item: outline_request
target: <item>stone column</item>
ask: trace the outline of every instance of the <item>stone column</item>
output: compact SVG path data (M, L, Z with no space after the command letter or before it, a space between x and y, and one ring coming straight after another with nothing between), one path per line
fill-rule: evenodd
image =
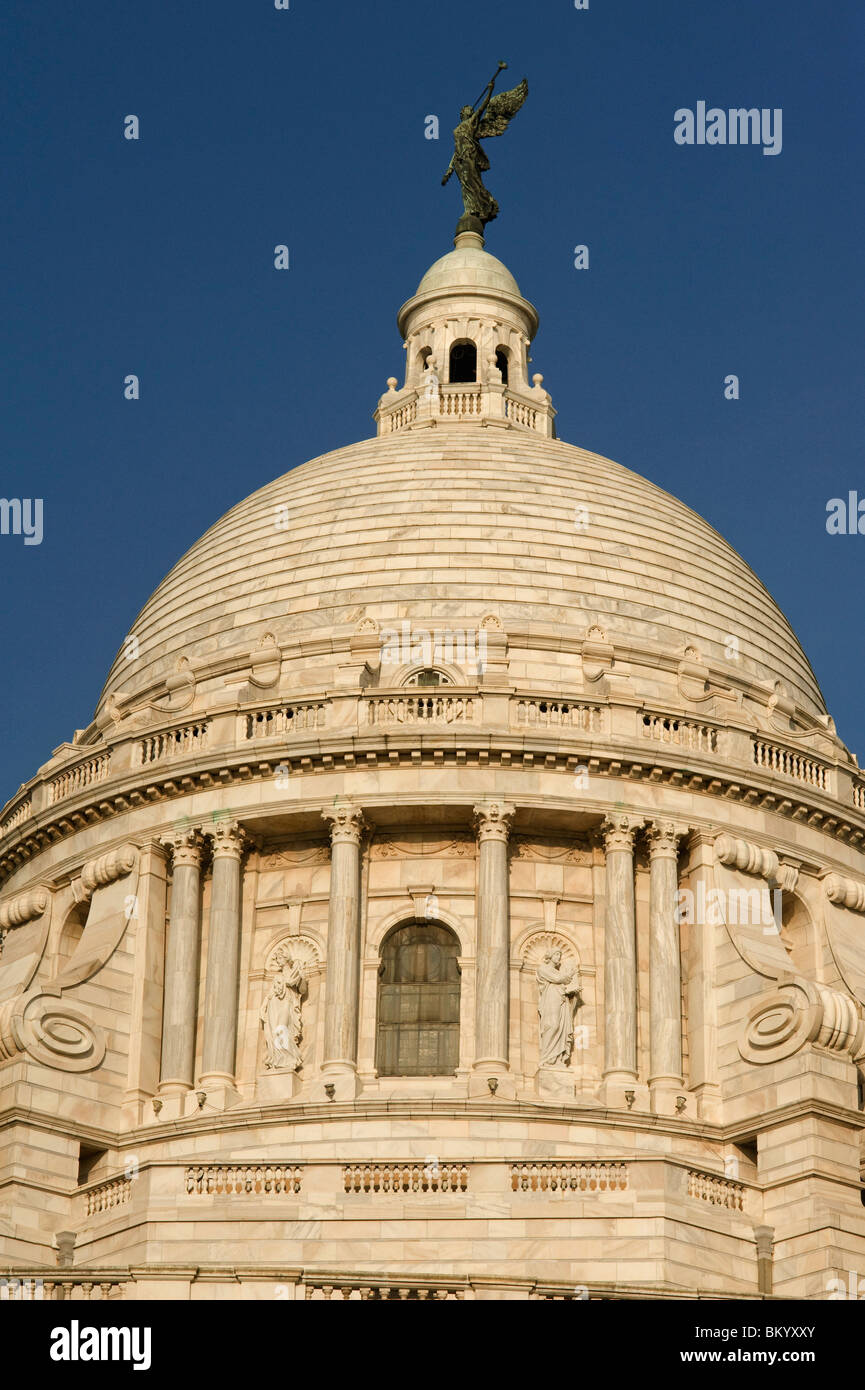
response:
M687 979L687 1021L689 1044L689 1092L696 1094L696 1118L714 1122L721 1118L722 1112L717 1056L718 1038L716 968L716 937L726 935L726 930L705 920L697 922L686 917L682 927ZM685 867L689 889L699 903L701 882L705 901L713 901L709 896L715 887L714 868L714 833L694 830L689 838L689 854ZM694 1115L689 1097L688 1113L693 1119Z
M165 976L159 1092L165 1095L185 1092L193 1087L200 938L200 878L203 841L197 829L179 831L165 842L172 854L173 868L170 917L165 958Z
M619 1104L621 1088L632 1089L637 1077L637 1003L635 906L633 849L635 833L642 825L642 821L621 814L607 816L602 825L606 862L605 969L605 1006L604 1077L606 1090L611 1100Z
M654 821L647 831L650 860L650 1065L649 1081L653 1112L675 1114L675 1096L682 1090L682 1033L680 932L677 911L678 871L678 842L685 830L667 821Z
M321 816L331 823L331 869L329 901L325 1001L323 1073L325 1084L337 1087L338 1098L349 1098L357 1093L357 1074L361 931L361 843L364 826L362 810L354 804L346 803L325 809Z
M508 1072L509 984L509 966L510 944L508 840L510 821L515 813L514 805L491 799L474 807L479 853L477 919L475 1060L472 1069L484 1077Z
M151 840L139 846L139 874L135 894L125 902L124 913L128 918L127 940L134 956L128 1052L127 1090L124 1096L124 1117L133 1128L153 1118L152 1100L159 1086L164 991L166 908L166 848L161 842Z
M234 821L215 822L208 834L212 842L213 862L207 959L201 1086L205 1087L234 1087L238 1004L241 909L241 862L245 841L244 832Z

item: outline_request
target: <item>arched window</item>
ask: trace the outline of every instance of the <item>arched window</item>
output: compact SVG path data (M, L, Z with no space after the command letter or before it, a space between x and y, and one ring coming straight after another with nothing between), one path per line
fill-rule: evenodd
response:
M408 687L416 686L425 687L435 687L453 684L449 677L435 668L424 668L409 675L403 684Z
M508 385L508 373L509 361L507 349L500 347L496 349L495 358L495 364L501 374L502 385Z
M467 340L461 340L454 343L451 349L449 361L449 382L454 383L474 383L477 379L477 350L475 344Z
M459 1062L459 1016L460 1012L459 943L454 933L441 925L412 923L394 929L386 938L382 948L378 992L376 1066L381 1076L441 1076L454 1074Z

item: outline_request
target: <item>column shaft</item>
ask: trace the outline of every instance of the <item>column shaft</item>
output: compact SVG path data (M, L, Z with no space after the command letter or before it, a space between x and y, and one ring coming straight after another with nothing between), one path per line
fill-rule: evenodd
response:
M173 873L170 917L166 950L161 1062L160 1069L160 1090L189 1089L193 1086L200 937L200 880L201 842L197 832L182 832L169 841L173 854Z
M514 813L514 806L497 802L488 802L475 807L479 848L477 923L475 1067L508 1069L510 923L509 916L509 876L507 843L510 819Z
M637 1015L635 906L633 845L635 832L642 823L626 816L609 816L603 823L606 857L605 986L605 1073L637 1079Z
M649 829L650 860L650 1082L672 1082L680 1085L682 1077L682 1041L681 970L679 927L676 912L678 882L677 845L679 834L671 824L657 822Z
M207 959L202 1067L202 1081L234 1083L238 1010L238 973L240 949L241 909L241 860L243 849L243 832L233 823L227 822L223 825L217 824L211 834L213 841L213 865Z
M329 901L323 1066L341 1066L354 1070L357 1064L360 972L361 884L361 862L360 845L363 827L362 813L357 806L345 805L324 810L323 817L331 822L331 875Z

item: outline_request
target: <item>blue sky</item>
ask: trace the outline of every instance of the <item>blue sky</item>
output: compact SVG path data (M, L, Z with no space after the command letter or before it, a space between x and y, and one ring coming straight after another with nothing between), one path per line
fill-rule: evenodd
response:
M0 803L91 716L108 668L146 598L187 547L238 499L304 460L373 433L371 415L388 375L402 375L395 314L429 264L448 249L460 206L456 182L440 187L458 107L476 96L501 57L530 82L530 99L504 139L491 145L490 187L503 208L487 239L542 314L532 357L558 407L561 438L618 460L684 499L725 535L760 575L800 635L842 736L865 761L865 650L859 633L865 536L828 536L826 501L864 488L862 359L863 221L862 165L864 8L853 0L733 0L712 6L688 0L595 0L582 12L570 0L422 5L295 0L282 12L269 0L82 0L74 6L7 0L0 17L4 159L0 496L44 499L43 544L1 535ZM783 109L783 151L773 158L752 147L679 147L673 140L675 110L708 105ZM291 270L273 269L275 244L290 246ZM590 270L573 269L574 245L590 246ZM126 374L140 376L140 400L123 399ZM140 140L123 139L124 116L139 116ZM726 374L740 376L740 400L724 400ZM440 116L441 140L424 139L426 115Z

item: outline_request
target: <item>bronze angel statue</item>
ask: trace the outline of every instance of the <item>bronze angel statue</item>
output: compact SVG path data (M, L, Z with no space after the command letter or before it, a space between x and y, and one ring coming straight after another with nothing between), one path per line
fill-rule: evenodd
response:
M526 100L529 88L526 79L513 89L494 96L493 91L498 75L508 65L500 61L497 71L475 106L467 105L462 108L460 123L454 131L455 151L442 182L446 184L455 171L459 179L464 203L464 217L460 220L457 231L480 230L498 215L499 205L483 184L481 174L490 169L490 163L479 140L504 134L510 121Z

